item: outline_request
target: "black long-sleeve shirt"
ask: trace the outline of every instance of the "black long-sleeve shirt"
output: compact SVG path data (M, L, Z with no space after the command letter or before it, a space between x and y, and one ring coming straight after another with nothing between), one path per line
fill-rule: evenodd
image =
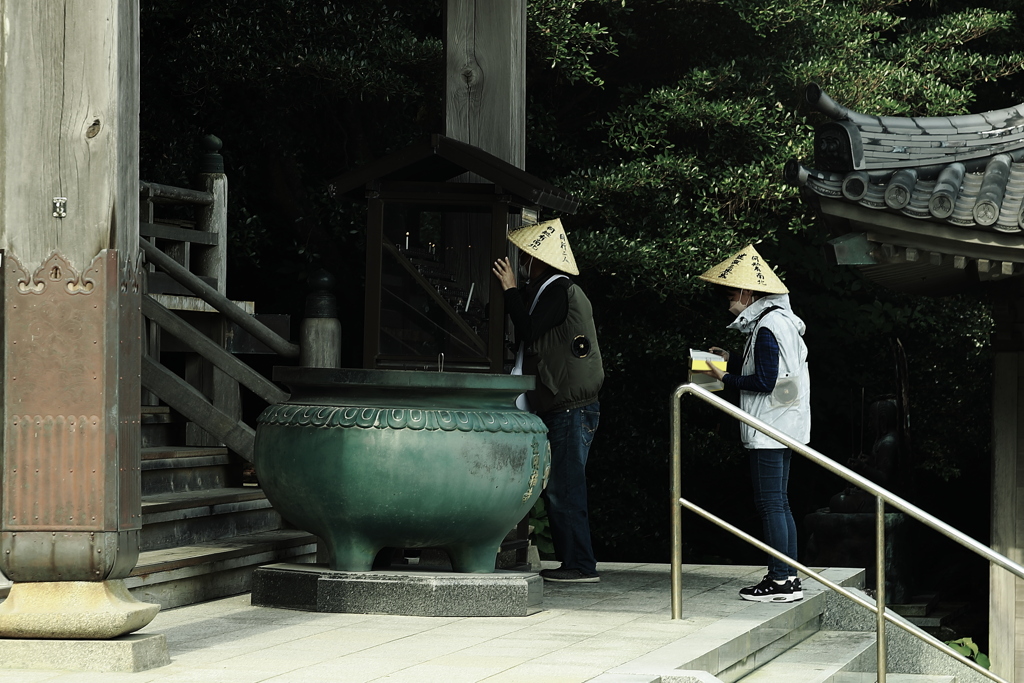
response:
M780 349L774 333L766 327L760 327L753 344L754 362L754 372L749 375L741 375L744 356L731 356L728 365L728 374L724 377L723 382L727 387L752 392L769 393L773 391L778 377Z
M546 287L531 314L529 308L537 289L552 274L549 272L540 278L536 287L528 287L521 291L516 287L504 291L505 308L515 328L515 341L529 344L543 336L547 332L564 322L568 313L568 288L572 283L568 277L560 277Z

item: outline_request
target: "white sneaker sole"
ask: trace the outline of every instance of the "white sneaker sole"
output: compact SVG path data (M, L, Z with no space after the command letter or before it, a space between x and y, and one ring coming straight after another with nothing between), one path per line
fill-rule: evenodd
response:
M742 594L741 592L740 597L745 600L757 602L787 603L802 600L803 596L794 594L779 594L758 596Z

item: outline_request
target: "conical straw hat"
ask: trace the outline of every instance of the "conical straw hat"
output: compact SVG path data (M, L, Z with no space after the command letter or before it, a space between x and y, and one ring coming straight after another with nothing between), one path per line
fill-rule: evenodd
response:
M790 292L751 244L741 251L703 273L698 278L707 282L728 287L777 294L784 294Z
M579 272L565 232L559 218L516 230L508 235L508 239L522 251L557 269L572 275L578 275Z

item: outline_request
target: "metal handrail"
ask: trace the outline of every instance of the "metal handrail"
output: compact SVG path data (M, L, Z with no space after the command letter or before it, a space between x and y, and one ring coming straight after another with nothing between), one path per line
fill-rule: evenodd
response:
M989 671L974 661L957 652L941 641L913 625L897 619L883 609L879 611L876 605L826 578L817 572L776 550L766 544L684 498L679 498L679 504L750 544L803 572L832 590L876 614L876 631L886 621L915 636L997 683L1009 683L997 675ZM880 643L878 661L885 662L885 638L878 638L876 642ZM884 670L878 679L878 683L884 683ZM884 588L884 580L880 584Z
M963 533L898 496L792 438L694 383L677 386L672 398L672 451L671 458L672 532L671 583L672 619L682 618L681 592L682 580L682 534L681 505L697 512L698 508L682 498L681 481L681 401L682 395L691 394L773 439L876 497L876 564L879 589L876 595L876 606L871 608L877 615L876 629L880 655L878 683L885 682L885 650L884 619L893 620L885 614L884 589L884 505L889 504L979 555L1024 579L1024 567ZM918 629L907 628L908 632L967 663L994 681L1007 682L944 646L940 648L929 635ZM753 539L707 513L698 513L749 542ZM758 547L804 571L808 569L781 554L756 542Z

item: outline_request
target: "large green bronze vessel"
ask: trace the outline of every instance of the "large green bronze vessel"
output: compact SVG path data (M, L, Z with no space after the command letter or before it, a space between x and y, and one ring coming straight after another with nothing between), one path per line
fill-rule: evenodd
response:
M541 492L551 463L545 425L537 416L515 409L515 396L533 387L533 377L391 370L367 370L276 367L274 377L292 390L289 402L268 407L259 418L255 446L255 465L262 486L274 507L291 523L320 537L328 547L331 570L368 571L377 552L385 547L439 547L448 552L455 572L493 572L498 548L509 530L527 514Z

